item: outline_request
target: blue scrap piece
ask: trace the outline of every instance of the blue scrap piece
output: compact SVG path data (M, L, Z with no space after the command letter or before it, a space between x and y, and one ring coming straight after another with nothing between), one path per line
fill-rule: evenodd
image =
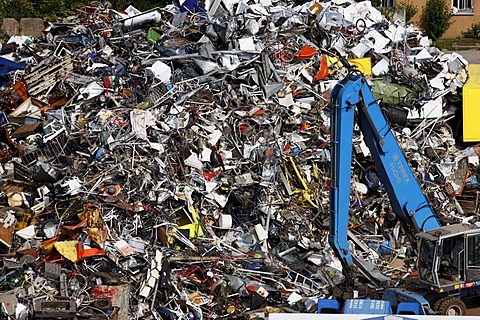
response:
M387 255L392 254L393 242L391 237L390 235L390 240L384 240L381 244L377 243L368 242L368 247L374 249L375 251L376 249L378 253L382 255Z
M421 307L419 303L415 302L407 302L403 301L398 304L397 311L396 313L399 314L418 315L422 314Z
M318 299L317 304L317 313L325 313L336 314L340 314L340 305L338 301L333 299Z
M6 75L10 72L22 69L25 69L27 65L25 61L19 62L12 61L5 58L0 57L0 75Z
M199 0L185 0L180 6L180 10L181 12L198 13L206 12L206 9L199 6L198 1Z

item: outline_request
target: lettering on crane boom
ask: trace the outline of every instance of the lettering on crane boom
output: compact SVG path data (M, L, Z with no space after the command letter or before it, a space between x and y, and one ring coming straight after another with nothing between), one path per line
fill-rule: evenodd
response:
M400 159L400 156L396 152L392 157L394 161L390 163L390 168L392 172L395 177L397 183L400 184L403 182L408 183L410 182L407 172L403 164Z

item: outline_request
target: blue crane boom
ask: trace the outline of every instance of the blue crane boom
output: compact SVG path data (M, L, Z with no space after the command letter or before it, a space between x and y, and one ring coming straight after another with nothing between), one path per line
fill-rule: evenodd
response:
M374 96L365 78L351 71L344 80L340 81L332 91L330 104L331 160L330 211L330 223L329 242L342 264L345 277L346 291L341 297L347 297L355 282L356 268L369 279L383 285L385 279L379 276L377 271L359 257L352 256L348 241L348 233L350 198L350 185L354 124L356 119L365 142L369 149L379 176L389 197L392 208L402 225L412 245L418 249L417 261L418 279L412 283L408 290L397 288L389 288L384 291L382 299L389 301L394 309L400 310L400 302L415 302L421 306L424 313L436 313L446 315L465 315L467 305L460 299L480 295L480 262L472 257L480 257L480 229L472 225L461 224L441 225L423 192L404 155L390 126ZM351 236L353 243L356 237ZM420 245L416 246L417 239Z
M357 114L359 125L374 162L380 178L387 192L394 212L403 224L412 234L437 228L441 225L421 189L382 111L364 77L350 73L345 79L337 84L332 92L330 105L331 157L330 222L329 243L346 268L353 264L347 238L349 218L350 192L350 186L354 123L355 114Z

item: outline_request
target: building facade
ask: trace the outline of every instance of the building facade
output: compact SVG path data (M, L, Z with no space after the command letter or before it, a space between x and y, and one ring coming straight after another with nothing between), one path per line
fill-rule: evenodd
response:
M447 0L449 3L452 15L451 23L452 23L448 30L444 34L441 38L449 39L454 38L461 37L463 32L467 31L473 24L480 23L480 11L475 9L475 0ZM415 25L419 25L420 16L423 8L425 6L426 0L412 0L412 2L418 9L417 13L412 20Z

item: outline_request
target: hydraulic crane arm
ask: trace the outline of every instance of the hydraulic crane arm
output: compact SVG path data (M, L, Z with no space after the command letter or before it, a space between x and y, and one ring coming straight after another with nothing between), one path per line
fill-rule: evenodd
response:
M389 125L371 91L364 77L351 73L334 87L330 104L331 158L330 215L330 223L329 242L344 266L348 268L353 265L352 258L347 239L349 216L351 164L352 160L352 143L355 113L356 109L360 128L373 159L380 178L387 192L394 212L405 227L413 233L430 230L441 226L420 187Z

